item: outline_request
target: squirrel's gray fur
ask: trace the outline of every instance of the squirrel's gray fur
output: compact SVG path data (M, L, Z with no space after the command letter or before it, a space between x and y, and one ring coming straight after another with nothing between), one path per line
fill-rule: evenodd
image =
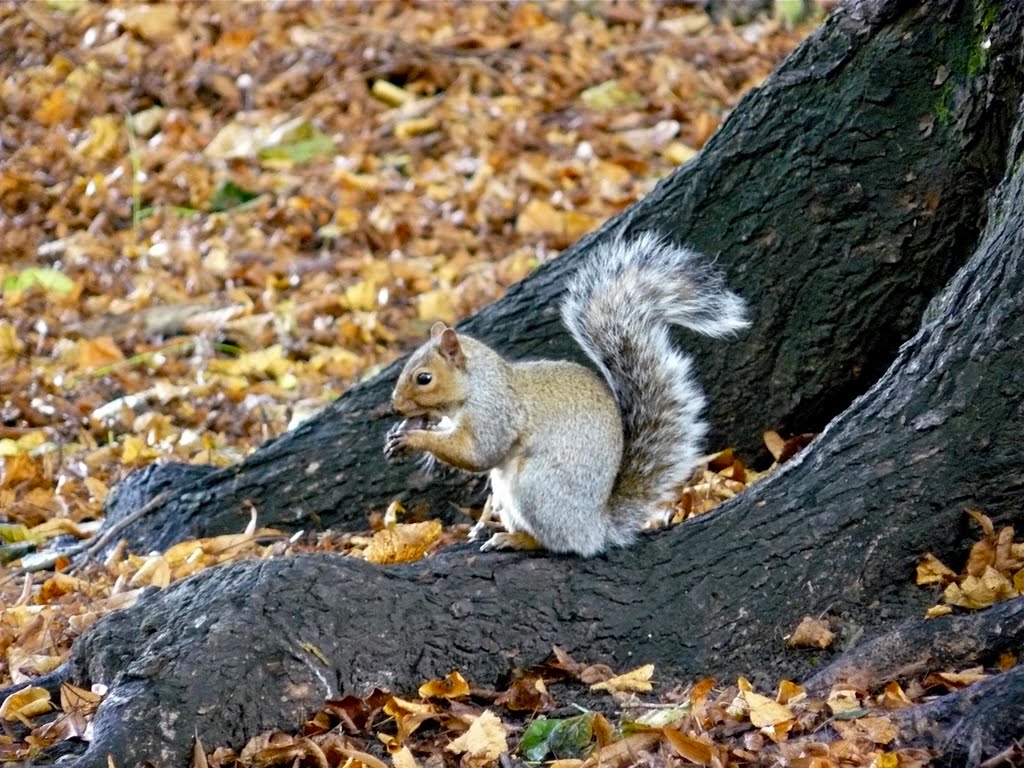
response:
M673 502L679 487L689 479L699 458L707 426L701 416L706 400L693 374L692 359L673 344L668 327L675 324L718 339L749 326L743 300L726 288L721 274L698 254L648 232L631 241L616 239L601 245L571 280L562 308L563 321L590 359L596 363L611 388L622 414L624 440L623 459L608 505L608 514L617 524L609 528L609 543L622 546L631 542L638 528L653 516L659 506Z
M569 361L509 362L483 343L438 324L429 340L410 357L397 382L392 400L400 414L433 418L430 429L404 422L389 433L385 451L390 456L407 450L428 451L447 463L473 471L490 471L494 505L508 533L495 535L484 547L524 546L515 536L522 533L549 550L589 556L631 542L639 528L669 502L694 470L706 426L700 417L705 400L692 372L692 362L670 339L670 326L678 325L719 338L746 326L744 301L726 289L720 274L696 253L648 233L631 240L615 239L599 245L570 281L562 309L565 324L604 376Z

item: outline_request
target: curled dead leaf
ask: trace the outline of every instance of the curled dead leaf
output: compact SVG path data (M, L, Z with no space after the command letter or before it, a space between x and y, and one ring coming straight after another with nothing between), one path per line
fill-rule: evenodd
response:
M791 648L811 648L824 649L829 647L835 639L835 635L830 629L827 622L807 616L802 619L800 623L787 640L787 646Z
M370 562L380 564L390 564L413 561L421 558L429 547L440 537L443 527L439 521L431 520L418 523L402 524L376 532L364 552L365 559Z
M470 694L470 688L467 682L458 671L453 671L444 678L431 680L419 687L418 693L421 698L438 698L453 699L465 697Z
M7 696L0 705L0 718L10 721L18 720L28 725L30 718L49 712L53 709L49 693L46 689L35 686L29 686Z
M653 688L651 681L654 671L654 664L647 664L623 674L601 682L595 683L590 686L591 691L604 691L612 693L619 692L650 692Z

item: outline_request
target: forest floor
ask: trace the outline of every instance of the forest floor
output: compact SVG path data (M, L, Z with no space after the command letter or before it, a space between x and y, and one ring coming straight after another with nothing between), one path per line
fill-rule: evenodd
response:
M106 494L126 474L155 460L232 464L419 343L435 319L452 323L490 302L538 265L636 200L702 147L746 90L758 85L815 25L762 17L736 26L711 20L695 3L331 3L172 3L153 5L51 0L0 4L0 651L0 685L28 681L63 662L73 639L104 613L131 603L144 586L161 586L225 560L279 555L291 546L263 530L181 545L165 553L117 553L83 573L67 574L65 561L37 560L47 543L88 538L98 527ZM266 735L240 755L219 748L209 764L385 762L352 747L343 732L392 725L374 741L389 748L394 766L447 760L469 766L492 763L510 730L471 707L466 683L450 677L411 701L380 695L332 703L298 735ZM858 700L798 705L795 686L769 699L737 684L723 688L706 681L662 697L660 716L639 720L626 740L600 714L533 731L518 747L523 757L573 756L596 740L606 761L644 754L655 763L675 754L705 765L743 756L671 727L683 709L694 722L747 725L744 747L751 756L822 714L858 710ZM27 695L0 711L0 760L19 760L56 739L82 735L97 692L68 690L59 727L35 722L52 704ZM521 713L558 709L542 681L561 676L591 685L613 674L558 656L546 672L524 676L498 703ZM888 765L879 749L893 737L883 722L849 726L849 764ZM648 688L652 669L610 687L623 703ZM414 743L412 733L426 722L432 735ZM387 524L381 509L366 529ZM20 576L13 568L49 566ZM307 548L331 543L313 535Z

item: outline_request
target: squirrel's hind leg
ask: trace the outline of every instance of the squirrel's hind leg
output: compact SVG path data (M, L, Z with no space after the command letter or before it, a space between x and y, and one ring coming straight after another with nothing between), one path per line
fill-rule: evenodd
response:
M490 539L481 546L481 551L489 551L506 549L511 550L536 550L544 548L535 538L525 531L517 531L515 532L499 532L492 535Z

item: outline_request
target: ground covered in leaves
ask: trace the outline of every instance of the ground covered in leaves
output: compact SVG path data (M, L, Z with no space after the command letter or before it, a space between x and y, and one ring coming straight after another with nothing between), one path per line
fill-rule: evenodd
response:
M222 3L134 4L54 0L0 5L0 640L0 685L31 680L61 664L73 639L104 613L131 604L145 586L161 586L224 561L314 549L341 550L381 563L419 556L465 532L395 525L400 509L378 510L366 536L321 534L294 541L260 527L155 553L116 552L78 572L38 552L49 544L87 538L96 530L107 491L128 472L160 458L227 465L310 414L420 341L437 318L451 323L494 299L531 269L649 191L658 180L698 151L745 90L759 83L810 29L765 16L743 25L714 22L694 4L682 3ZM431 682L415 700L393 692L331 702L297 734L265 736L238 753L210 744L209 764L412 765L417 761L487 765L508 747L531 759L714 763L765 758L807 764L912 765L927 758L907 752L890 763L884 711L964 680L922 682L918 689L837 693L827 701L811 702L789 683L769 698L740 680L651 693L655 670L638 670L626 681L555 652L552 663L492 692L457 678ZM87 734L89 715L103 693L65 687L60 703L32 688L0 707L0 760L20 760L56 739ZM1004 596L1022 589L1012 537L988 528L992 558L958 576L929 562L922 579L947 586L950 605L978 602L977 583ZM676 519L700 512L757 478L727 453L717 456L679 503ZM843 737L833 746L786 747L789 736L811 736L826 723ZM569 703L601 695L612 704L568 712ZM827 627L811 627L804 644L829 643ZM768 435L769 449L783 459L795 446Z

